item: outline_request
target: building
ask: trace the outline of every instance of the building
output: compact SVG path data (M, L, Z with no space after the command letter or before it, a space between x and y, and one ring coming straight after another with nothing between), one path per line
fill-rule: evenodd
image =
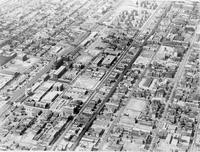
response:
M57 91L50 91L52 92L48 92L44 97L42 100L43 101L49 103L53 102L59 95Z
M18 57L23 61L29 60L28 59L28 58L26 54L22 53L23 54L19 54Z
M104 58L102 55L100 55L93 61L93 65L96 66L100 66Z
M54 89L57 91L63 91L64 88L62 83L58 82L54 84Z
M61 66L59 69L54 72L53 77L53 78L57 79L61 77L65 72L66 71L66 67L65 66Z
M35 107L44 108L45 109L49 107L49 103L43 102L36 102L35 105Z
M102 60L102 65L107 66L111 66L114 62L116 58L115 56L111 55L107 55L103 61Z
M1 66L5 64L17 56L17 53L8 53L10 54L6 53L0 53L0 66Z

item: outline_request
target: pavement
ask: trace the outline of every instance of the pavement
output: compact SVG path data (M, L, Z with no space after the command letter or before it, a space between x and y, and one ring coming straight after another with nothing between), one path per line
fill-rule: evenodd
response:
M35 77L30 80L27 84L27 85L24 86L18 90L14 92L11 98L0 110L0 120L6 112L7 111L8 111L11 106L11 104L16 102L25 96L25 92L26 88L31 87L42 75L46 73L51 69L53 65L56 60L56 58L52 59L51 59L50 63L38 73L37 73ZM88 1L86 2L70 14L69 16L73 15L75 13L82 7L90 1ZM7 40L1 44L0 45L2 46L8 42L6 41L8 41L12 40L16 38L16 36L13 36L11 39ZM33 25L31 25L22 32L19 34L22 34L29 29L35 25L34 23ZM84 39L86 37L83 37L80 41L79 43L81 43ZM86 33L86 36L88 36L88 33ZM60 25L62 23L61 21ZM76 49L75 47L74 51ZM62 53L61 57L63 55ZM17 36L19 36L18 34Z
M80 141L84 135L87 131L88 129L91 125L99 113L103 108L105 104L109 99L112 94L113 94L116 89L118 85L121 81L123 78L123 77L125 74L131 67L133 63L136 59L139 54L141 53L141 49L139 50L138 51L135 56L129 64L128 67L126 67L124 71L122 72L124 73L121 73L115 84L111 89L110 91L105 98L97 110L92 116L85 126L82 131L79 135L77 139L72 146L71 148L70 146L70 150L74 151L78 145ZM132 46L131 44L130 47L126 50L129 50Z
M0 118L4 115L6 111L8 111L11 106L12 103L16 102L24 96L25 96L25 92L26 88L30 87L44 74L50 70L56 60L56 58L52 59L51 59L50 63L45 67L38 73L37 72L36 76L29 81L26 86L24 86L18 90L14 92L14 93L9 101L1 108L0 113ZM77 9L70 14L70 16L77 12L79 9L89 2L88 0L87 2L82 5ZM4 43L0 44L2 46L8 42L6 41L8 41L12 40L16 38L16 36L14 36L10 39L5 41ZM34 23L33 25L31 25L22 32L19 34L22 34L29 29L35 25ZM18 34L17 36L19 36Z
M45 67L41 70L40 71L40 72L36 74L36 76L32 78L28 83L27 81L27 85L22 86L22 88L19 88L21 89L15 91L13 94L13 95L3 107L1 108L0 113L0 118L7 112L12 105L12 103L18 102L18 100L19 100L25 96L25 91L27 88L32 86L41 76L49 71L53 65L56 60L57 59L52 59L52 61Z
M109 70L107 74L106 74L98 85L95 89L91 96L88 99L85 103L83 107L81 108L80 112L76 115L72 121L67 127L65 131L61 136L58 141L54 144L53 148L50 149L56 150L55 149L57 145L57 143L59 143L67 132L72 126L74 122L82 113L87 106L88 104L98 92L99 90L102 86L105 81L114 70L115 68L118 64L123 58L126 54L128 51L127 49L126 51L124 51L120 58L119 58L117 62L111 69L112 70Z
M191 44L183 58L183 59L180 64L175 76L174 81L174 85L169 98L165 106L165 109L162 117L160 121L159 119L159 125L158 125L156 130L153 134L153 138L151 143L149 151L153 151L153 149L155 145L156 141L156 137L158 132L161 128L163 123L164 123L167 113L168 108L169 106L172 102L174 94L180 81L182 76L184 73L184 68L190 56L190 53L191 55L193 49L192 48L193 45L192 44L194 43L195 39L196 36L194 35L191 41Z
M79 136L76 141L72 146L70 149L71 150L75 150L83 136L84 136L85 132L87 132L88 129L91 125L96 117L103 107L105 103L110 97L113 93L114 91L117 87L119 83L122 79L127 70L130 68L135 60L134 58L130 63L129 65L120 76L118 80L115 84L113 88L111 90L107 96L104 100L102 104L102 107L101 105L95 114L94 114L90 120L85 126ZM161 18L158 22L158 23L149 35L144 41L143 44L145 44L145 43L150 36L150 35L154 33L155 29L158 25L160 22L162 18L161 16ZM142 49L140 49L140 52L139 50L138 55L141 53ZM157 11L156 10L153 14L153 16L154 16ZM143 28L148 25L146 24L141 28ZM132 46L132 45L127 49L128 51ZM160 9L160 8L161 7L157 8ZM149 20L146 21L149 22ZM117 65L116 63L115 65Z
M98 145L100 151L104 150L102 149L104 144L106 144L104 143L108 141L107 140L110 134L110 131L113 130L114 126L119 122L121 114L123 113L126 107L127 106L125 106L121 108L117 116L111 124L109 128L106 133L105 132L101 138L101 142L102 141L99 146ZM137 81L135 85L136 89L138 87L140 86L138 86L141 80L144 76L148 68L147 69L148 65L147 64L147 66L143 72L140 77ZM127 100L128 102L129 100L132 96L132 94L135 90L133 89L130 94L130 95ZM152 57L149 63L151 63L153 59L156 54L156 51L153 57L152 55ZM142 29L146 27L147 25L148 24L144 24L141 28ZM149 18L152 18L158 10L156 10L154 14L151 14L153 15ZM160 7L157 8L160 9ZM149 20L146 21L149 22Z
M117 66L115 65L104 77L101 81L101 83L99 83L97 87L92 94L85 103L84 105L79 112L70 123L66 126L65 130L62 134L50 149L53 150L55 150L57 146L61 141L67 132L72 126L75 121L82 113L87 106L88 104L93 98L97 93L99 88L101 88L101 87L103 83L111 73L114 69ZM110 13L109 11L108 14L104 14L106 15L102 17L99 22L103 22L107 17L109 13L109 15L114 12L113 11L112 9ZM92 31L96 29L96 28L100 25L96 24L95 25L93 28L92 26L90 31ZM117 7L118 7L118 5L124 0L120 0L114 7L114 8ZM126 54L124 53L120 58L117 63L119 63L124 56ZM73 83L75 80L77 79L73 80Z

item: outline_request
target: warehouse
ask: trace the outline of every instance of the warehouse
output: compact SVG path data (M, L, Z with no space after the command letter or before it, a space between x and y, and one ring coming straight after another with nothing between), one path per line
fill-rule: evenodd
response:
M64 66L62 66L56 71L55 72L53 75L53 78L57 79L62 76L65 72L66 71L66 67Z
M56 99L59 95L57 91L53 91L49 92L46 94L42 100L42 101L51 103L52 102Z

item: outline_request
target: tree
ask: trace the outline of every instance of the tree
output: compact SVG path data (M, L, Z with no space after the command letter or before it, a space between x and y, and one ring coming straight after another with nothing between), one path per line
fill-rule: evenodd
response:
M75 118L71 115L68 117L68 121L74 120L72 119Z
M84 69L85 67L85 65L81 65L80 68L80 69Z
M73 111L74 114L78 114L80 109L79 106L76 106Z

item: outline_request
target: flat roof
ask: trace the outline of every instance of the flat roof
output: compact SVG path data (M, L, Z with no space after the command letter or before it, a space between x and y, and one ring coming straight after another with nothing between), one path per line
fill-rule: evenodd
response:
M66 68L65 66L61 66L57 71L56 70L54 74L58 75L59 74Z
M52 91L50 92L49 92L44 96L42 100L45 101L51 101L56 98L57 95L58 97L58 92L56 91Z
M102 64L106 64L107 65L112 63L115 58L115 56L111 55L107 55L105 59L103 60Z

